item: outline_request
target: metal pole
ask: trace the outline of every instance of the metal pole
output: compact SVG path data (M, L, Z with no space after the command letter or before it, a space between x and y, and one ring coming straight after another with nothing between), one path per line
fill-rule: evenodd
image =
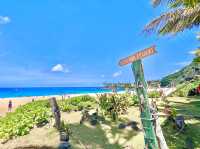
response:
M144 137L145 143L146 148L149 149L159 149L158 143L157 141L155 132L154 127L154 119L152 119L152 114L150 113L149 100L148 102L147 91L147 84L145 80L144 75L141 59L138 60L133 62L132 65L132 70L134 74L135 78L136 90L137 94L140 104L141 119L145 135Z

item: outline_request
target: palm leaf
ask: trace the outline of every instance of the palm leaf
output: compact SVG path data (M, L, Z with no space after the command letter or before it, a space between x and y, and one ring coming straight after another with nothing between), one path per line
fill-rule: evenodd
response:
M153 6L157 6L161 4L161 3L165 3L165 4L169 5L170 8L175 8L180 6L191 7L196 7L194 6L200 3L200 0L151 0L153 5Z
M157 32L162 35L169 33L176 33L182 31L186 28L191 28L195 26L199 26L200 24L200 5L198 5L193 8L194 7L181 8L173 10L169 12L163 14L159 17L155 19L145 26L144 31L144 32L149 33L153 32Z

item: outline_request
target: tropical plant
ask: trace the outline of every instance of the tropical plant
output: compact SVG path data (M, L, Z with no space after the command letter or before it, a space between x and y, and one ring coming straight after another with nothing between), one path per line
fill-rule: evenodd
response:
M116 121L117 120L119 115L122 114L126 113L128 108L130 105L131 103L129 102L133 99L132 96L131 96L127 94L102 94L99 98L99 105L100 109L103 114L103 115L108 116L109 116L113 119L112 120Z
M195 57L193 60L193 63L200 63L200 55L199 57Z
M96 102L95 98L85 95L87 96L83 96L73 97L66 100L59 101L59 104L58 102L61 111L67 112L74 111L78 110L89 109L95 106Z
M161 97L161 96L159 91L152 91L148 92L148 97L151 98L157 98Z
M195 88L199 86L200 82L200 79L195 80L194 82L186 83L183 84L179 86L181 87L178 87L176 91L172 93L172 96L174 96L187 97L188 93L190 90Z
M5 117L1 118L0 119L0 139L6 140L16 136L22 136L28 134L33 127L36 126L41 126L46 124L49 120L52 115L48 101L46 100L42 101L41 99L41 101L37 101L21 106L18 108L17 108L15 112L7 114Z
M60 132L65 132L68 136L72 134L72 132L70 128L70 125L67 123L63 121L61 121L61 125Z
M150 23L145 26L144 31L148 33L154 31L158 33L159 34L164 35L170 33L176 33L184 30L185 29L189 29L196 26L197 28L200 24L200 0L152 0L154 6L158 6L161 2L165 2L165 3L170 10L167 12L162 14L157 18L156 18L150 22Z

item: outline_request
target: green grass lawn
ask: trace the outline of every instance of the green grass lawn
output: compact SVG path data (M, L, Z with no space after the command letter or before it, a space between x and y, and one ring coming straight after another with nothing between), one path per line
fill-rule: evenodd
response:
M121 117L119 122L113 122L108 119L104 122L103 123L96 126L91 126L90 124L86 123L81 125L77 123L73 123L69 125L72 131L71 142L73 148L76 149L82 149L86 148L93 149L122 149L126 147L133 148L142 149L144 148L143 133L142 131L136 131L132 129L129 127L125 129L118 129L118 125L121 121L126 123L130 121L130 120L134 120L140 123L139 114L138 108L134 107L132 107L127 114ZM141 124L137 125L141 128Z
M196 97L196 98L174 97L169 97L168 100L169 100L169 104L176 109L178 115L182 115L185 117L186 127L184 132L182 133L176 133L178 132L175 128L174 130L173 124L168 124L164 126L165 125L162 126L164 135L167 142L169 148L172 149L182 149L186 146L187 138L191 138L193 141L195 149L196 149L200 148L200 119L193 117L194 116L200 116L200 98ZM161 109L162 107L163 106L158 107Z

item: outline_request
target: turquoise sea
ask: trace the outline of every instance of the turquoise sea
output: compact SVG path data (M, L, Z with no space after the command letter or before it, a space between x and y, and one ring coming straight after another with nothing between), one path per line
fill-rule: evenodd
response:
M27 87L25 88L0 88L0 98L17 97L37 96L41 96L56 95L73 94L93 93L99 93L108 92L112 91L103 87Z

